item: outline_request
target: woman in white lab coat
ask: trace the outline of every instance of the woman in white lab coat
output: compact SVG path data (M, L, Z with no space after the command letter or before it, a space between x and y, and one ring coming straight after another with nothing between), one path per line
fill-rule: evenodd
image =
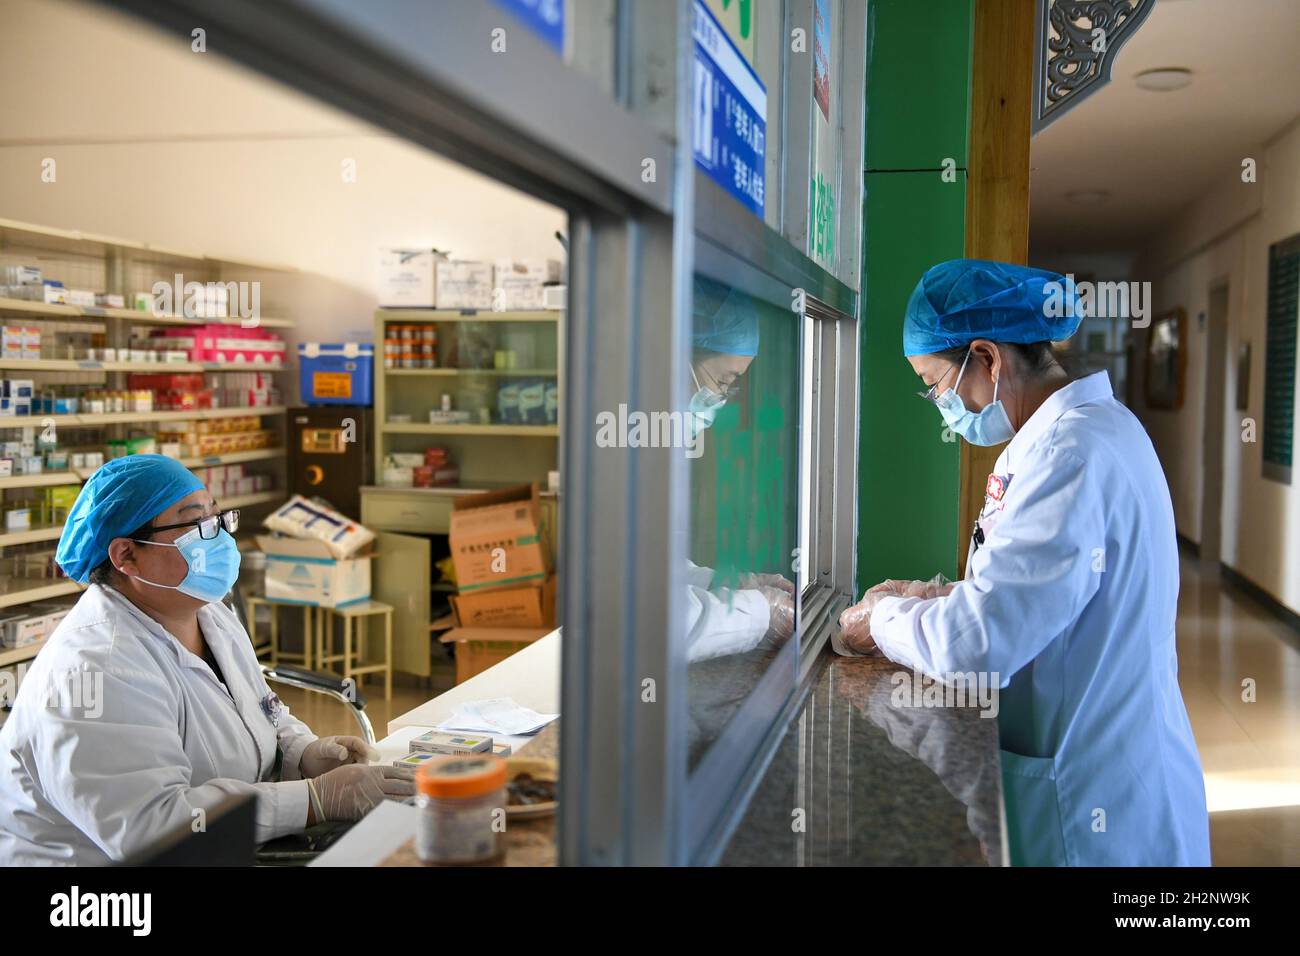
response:
M384 798L411 794L410 776L391 768L365 766L372 750L358 737L316 737L280 703L262 678L247 632L220 600L236 582L240 554L230 533L237 526L238 511L221 512L201 482L176 461L157 455L136 455L108 462L87 480L65 524L55 559L71 578L90 585L31 664L0 736L0 864L102 864L124 860L177 831L202 832L205 813L233 794L254 794L258 842L301 831L313 821L357 819Z
M940 589L914 582L884 581L842 615L840 641L852 651L878 653L951 684L982 677L1001 689L999 721L1005 805L1013 862L1042 865L1210 865L1208 821L1200 760L1177 680L1175 621L1179 571L1170 494L1151 442L1136 418L1115 399L1105 371L1073 381L1055 360L1049 342L1068 338L1077 328L1072 284L1057 274L1000 263L958 259L929 269L911 298L905 320L904 351L950 429L977 445L1007 444L990 475L963 582Z

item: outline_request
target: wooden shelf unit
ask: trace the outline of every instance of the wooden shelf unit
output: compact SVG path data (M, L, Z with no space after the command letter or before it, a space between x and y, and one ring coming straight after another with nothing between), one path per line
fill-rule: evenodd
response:
M66 287L122 294L129 304L137 291L149 291L155 281L172 282L178 272L188 282L260 281L263 302L278 289L286 302L294 290L284 279L297 271L286 266L168 248L135 241L0 219L0 265L38 265L45 278L61 280ZM159 423L260 415L265 427L279 432L279 444L273 448L180 459L186 467L199 468L256 461L271 471L278 490L222 498L221 506L262 509L285 498L285 405L267 407L231 407L184 411L170 410L0 417L0 437L12 441L19 428L98 429L107 437L124 436L131 427ZM179 326L218 323L233 326L245 324L239 317L195 318L123 308L51 304L12 297L0 289L0 325L39 325L43 339L58 332L103 332L108 346L125 351L134 326ZM6 378L33 378L37 390L63 385L124 389L127 374L220 373L264 372L281 375L295 370L286 363L278 365L230 362L174 362L102 361L64 357L0 358L0 375ZM0 608L19 608L25 604L79 593L81 586L67 579L4 577L14 573L7 564L0 574ZM0 477L0 499L10 499L16 491L80 484L91 474L89 469ZM57 541L63 525L46 523L33 528L4 532L0 522L0 565L10 548ZM42 642L20 648L0 648L0 667L34 657ZM260 315L255 325L269 329L287 329L295 325L289 318ZM93 450L92 445L75 437L59 445ZM43 340L43 352L54 353Z

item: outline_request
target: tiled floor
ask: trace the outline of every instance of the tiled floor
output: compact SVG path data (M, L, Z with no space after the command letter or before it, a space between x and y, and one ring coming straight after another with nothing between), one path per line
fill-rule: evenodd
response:
M1211 822L1212 857L1215 865L1300 865L1300 653L1298 636L1247 596L1223 583L1216 570L1184 556L1177 628L1180 680L1202 760ZM1253 682L1254 701L1247 701L1246 681Z

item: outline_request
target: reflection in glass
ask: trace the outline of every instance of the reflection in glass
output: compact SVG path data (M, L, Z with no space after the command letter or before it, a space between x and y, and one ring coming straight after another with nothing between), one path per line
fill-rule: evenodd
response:
M794 632L796 599L793 568L798 506L799 318L794 314L703 277L695 277L689 394L686 398L689 433L698 444L690 452L691 519L687 594L684 601L690 671L690 767L694 767Z

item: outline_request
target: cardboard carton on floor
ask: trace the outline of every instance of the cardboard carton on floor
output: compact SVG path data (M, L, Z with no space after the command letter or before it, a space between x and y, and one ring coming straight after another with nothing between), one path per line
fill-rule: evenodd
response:
M454 595L450 598L457 626L465 627L524 628L555 627L555 574L547 575L545 584Z
M539 487L534 483L482 494L458 498L454 501L448 538L460 596L474 593L530 585L543 585L550 568L549 547L540 530Z
M371 591L371 554L366 554L343 560L334 558L327 544L320 540L258 535L256 539L260 548L266 555L265 590L268 599L324 607L339 607L369 598Z
M456 668L456 681L458 685L505 659L552 632L553 628L475 628L459 627L446 632L439 639L443 644L455 644Z

